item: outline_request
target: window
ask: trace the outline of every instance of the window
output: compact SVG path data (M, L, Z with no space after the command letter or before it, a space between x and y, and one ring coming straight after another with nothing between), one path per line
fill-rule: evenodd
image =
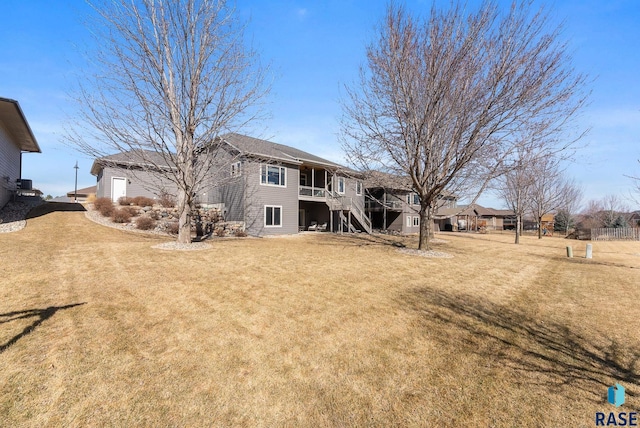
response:
M412 218L409 214L407 217L406 215L406 225L407 227L411 227L412 225Z
M414 227L418 227L420 224L420 217L418 216L414 216L413 219L413 225Z
M231 176L239 176L240 174L240 172L241 162L236 162L231 164Z
M282 227L282 206L265 206L265 227Z
M284 167L268 165L261 165L261 184L265 185L280 186L286 187L286 168Z
M362 195L362 183L361 181L357 181L356 184L356 194L358 195Z
M411 193L407 195L407 203L410 205L420 205L420 199L417 193Z
M345 192L345 181L344 177L338 177L338 181L337 192L341 194L344 194Z
M307 173L305 172L300 172L300 186L307 186L308 184L307 177Z

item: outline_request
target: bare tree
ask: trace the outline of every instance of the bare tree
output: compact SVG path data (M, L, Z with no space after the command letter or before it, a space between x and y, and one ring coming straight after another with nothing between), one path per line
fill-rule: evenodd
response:
M632 179L634 186L631 196L631 198L636 204L640 204L640 176L626 176ZM640 164L640 160L638 160L639 165Z
M195 195L204 186L213 185L211 171L219 171L221 162L232 162L227 154L219 152L221 145L211 144L221 134L237 130L261 114L260 105L268 90L265 80L266 69L261 67L255 52L245 47L243 36L244 27L235 17L235 11L225 0L98 0L90 3L97 17L91 28L96 38L98 48L94 55L95 72L81 81L79 96L81 120L70 130L70 138L84 153L97 157L124 151L132 153L138 165L147 171L160 175L176 185L179 216L179 242L190 243L190 228Z
M600 218L603 225L602 227L610 228L621 227L628 227L630 216L629 212L630 210L629 206L617 195L613 194L609 194L602 198L601 202L602 210L600 213Z
M564 229L565 235L569 235L569 230L571 226L575 221L574 217L580 210L583 198L583 191L579 184L575 183L575 181L571 181L565 189L563 200L558 210L559 214L560 212L565 216L564 223Z
M504 15L495 2L484 3L478 12L466 14L465 7L454 2L446 11L438 9L435 2L427 19L421 20L400 6L390 5L374 40L367 48L367 64L361 68L359 83L346 88L347 98L343 103L342 141L353 165L365 170L376 169L409 178L415 192L419 195L421 220L419 249L428 249L434 208L440 195L446 192L472 196L475 200L490 180L501 172L517 144L529 130L536 129L537 141L544 141L559 132L586 100L581 92L586 79L573 70L564 45L559 42L559 28L549 30L549 19L542 11L531 13L531 1L515 2Z
M531 212L538 225L538 238L542 239L542 219L544 215L554 212L566 205L568 196L575 196L576 192L579 192L577 185L572 181L567 179L560 168L559 160L551 156L541 158L535 163L531 169L534 178L532 181L529 195Z
M628 223L630 218L629 212L629 208L618 195L610 194L599 200L590 200L587 204L583 213L582 228L586 229L599 228L604 228L621 227Z
M515 244L519 244L522 231L523 218L525 213L529 208L531 190L535 177L530 166L534 158L524 145L517 149L514 163L500 179L498 187L498 193L509 209L513 211L516 217Z

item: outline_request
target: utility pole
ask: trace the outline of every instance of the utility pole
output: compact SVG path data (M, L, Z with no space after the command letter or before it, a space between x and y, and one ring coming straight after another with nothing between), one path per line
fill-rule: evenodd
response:
M77 202L77 179L79 166L78 168L78 163L76 160L76 163L74 167L75 171L75 183L74 198L74 202Z

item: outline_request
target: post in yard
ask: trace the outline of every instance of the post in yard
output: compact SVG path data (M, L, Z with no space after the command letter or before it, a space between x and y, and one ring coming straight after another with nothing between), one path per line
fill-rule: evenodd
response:
M586 247L586 253L585 258L590 259L592 258L592 244L587 244Z
M77 202L77 179L79 166L77 160L76 163L74 167L75 171L75 178L74 197L74 202L78 203Z

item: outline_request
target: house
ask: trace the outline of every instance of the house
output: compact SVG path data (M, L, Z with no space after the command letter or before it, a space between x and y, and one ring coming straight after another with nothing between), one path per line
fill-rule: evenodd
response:
M120 197L130 197L143 196L153 198L157 198L164 193L175 195L177 190L176 185L162 175L152 172L158 168L171 168L168 162L159 153L148 151L133 150L99 158L94 161L89 172L97 178L95 194L98 198L105 197L117 202Z
M223 211L225 220L243 222L248 233L254 235L269 235L292 234L307 230L356 231L371 232L371 226L364 210L364 189L362 175L343 166L296 148L260 139L233 133L223 136L218 142L233 159L222 185L215 187L213 183L207 190L198 196L201 203L220 207Z
M249 234L258 236L292 234L307 230L358 231L371 232L370 220L364 215L364 188L361 174L338 164L292 147L252 137L232 133L219 138L201 152L204 157L215 148L218 157L226 157L223 171L212 169L208 182L197 190L196 199L201 206L218 208L223 214L225 221L241 222ZM109 197L115 201L122 196L139 196L156 197L163 193L176 194L176 185L152 171L154 167L172 168L157 155L152 165L145 165L139 152L129 151L96 159L90 172L97 177L97 197ZM154 154L144 153L147 159Z
M515 215L513 211L509 210L500 210L491 208L487 208L475 203L476 204L462 205L455 207L450 207L440 210L437 215L442 230L476 231L499 230L515 229Z
M403 177L377 172L370 172L365 185L366 189L365 212L370 219L373 229L377 230L392 231L403 234L419 233L420 229L420 200L418 194L412 191L410 181ZM437 207L436 216L444 209L455 208L457 203L455 195L443 194L439 199ZM434 220L435 231L439 226L440 221Z
M79 202L86 202L88 198L92 196L95 197L97 190L97 185L88 187L70 191L66 193L67 198L72 202L76 201Z
M28 191L32 190L31 180L27 180L22 177L22 154L26 152L41 153L40 148L20 107L18 102L10 99L0 98L0 209L16 194L23 190Z

